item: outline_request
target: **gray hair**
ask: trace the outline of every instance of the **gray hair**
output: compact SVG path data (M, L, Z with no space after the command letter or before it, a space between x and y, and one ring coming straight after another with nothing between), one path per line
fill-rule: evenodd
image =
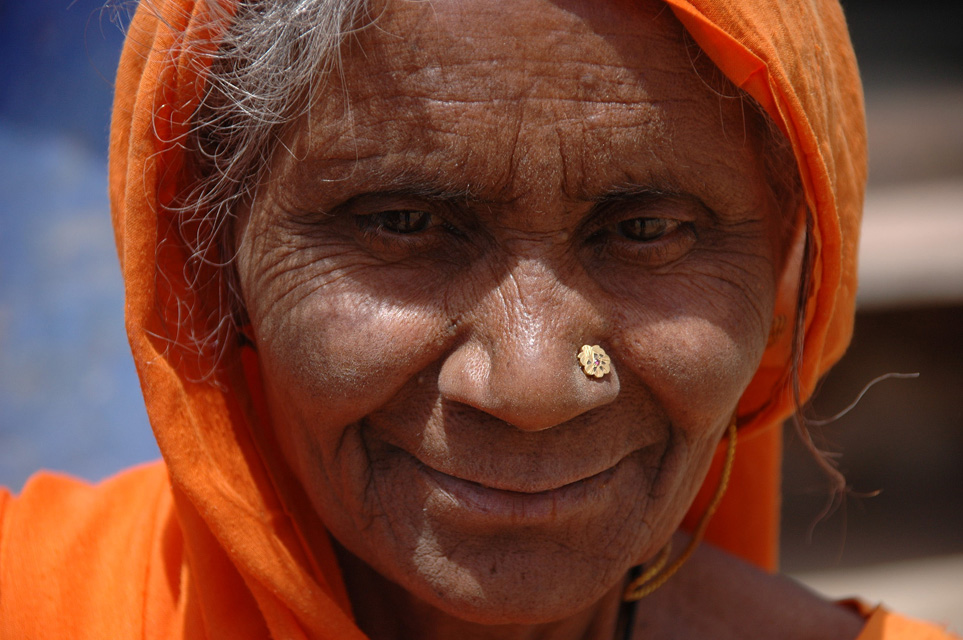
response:
M199 357L203 377L210 377L245 320L232 265L234 251L232 232L238 210L247 205L277 149L285 129L308 111L312 98L340 64L341 42L361 24L369 0L240 0L236 4L228 0L198 0L206 3L213 23L209 32L219 35L208 72L205 91L191 119L188 137L185 141L187 160L186 184L171 207L180 239L188 254L183 276L200 298L218 302L205 310L208 318L197 318L197 309L183 308L180 317L193 319L189 326L174 327L175 341ZM211 43L189 42L184 46L202 50Z

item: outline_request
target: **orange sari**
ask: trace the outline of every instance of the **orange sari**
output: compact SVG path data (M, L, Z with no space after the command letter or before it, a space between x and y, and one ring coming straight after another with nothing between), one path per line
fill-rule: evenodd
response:
M184 304L197 311L188 321L201 322L210 303L193 293L183 277L186 251L172 225L169 205L183 182L181 140L205 82L205 56L182 44L218 40L207 25L206 4L185 0L155 0L134 15L118 72L110 151L110 190L113 220L126 290L127 328L151 421L164 461L124 473L95 487L50 474L33 478L18 499L0 491L0 637L5 638L364 638L355 625L337 562L330 549L310 555L287 510L311 509L306 503L281 504L278 489L293 480L268 476L266 463L250 434L262 398L254 355L238 347L224 355L218 370L219 386L197 381L203 365L179 349L175 338ZM850 338L856 282L856 245L867 168L861 88L842 13L835 0L804 2L667 0L675 14L720 69L761 104L792 143L813 221L812 291L805 310L805 347L800 374L804 400L821 376L840 357ZM766 569L776 568L782 423L794 406L788 378L791 330L774 331L762 365L740 403L740 450L728 492L708 531L708 540ZM930 637L917 629L891 635L885 612L875 614L864 638ZM796 282L790 277L780 296L777 318L792 318ZM700 495L691 509L701 514L708 496ZM719 475L710 470L709 491Z

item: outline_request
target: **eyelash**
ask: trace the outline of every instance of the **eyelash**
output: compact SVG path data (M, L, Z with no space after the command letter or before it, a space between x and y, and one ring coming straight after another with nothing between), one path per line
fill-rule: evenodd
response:
M432 222L432 213L411 209L399 209L378 212L364 216L357 216L365 219L364 223L379 232L402 236L417 234L429 228ZM403 225L416 227L405 231L390 228Z
M691 248L697 238L695 223L674 218L662 218L647 216L641 216L634 218L627 218L598 230L592 237L595 242L596 255L600 257L607 254L617 259L645 266L660 266L674 261L685 255ZM624 225L640 221L662 221L668 228L649 239L634 239L625 232Z
M375 249L381 251L416 251L434 246L440 239L433 231L459 237L463 235L458 229L443 217L428 211L417 209L396 209L354 215L355 223L365 241ZM410 231L400 231L392 229L387 217L396 216L410 216L419 215L424 216L424 223ZM410 218L406 217L405 222L410 222Z
M647 217L637 217L623 220L615 225L617 233L622 237L631 241L648 243L655 242L664 237L673 233L684 223L676 219ZM650 223L660 224L664 227L654 231L652 237L646 238L635 238L631 237L630 232L626 225L636 223L644 228L644 226Z

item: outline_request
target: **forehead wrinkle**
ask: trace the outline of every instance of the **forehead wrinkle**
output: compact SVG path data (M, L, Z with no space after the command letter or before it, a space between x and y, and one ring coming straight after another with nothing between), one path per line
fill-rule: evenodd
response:
M655 27L644 40L638 36L637 25L627 22L622 10L610 11L605 5L593 6L589 12L584 6L564 7L565 2L554 2L535 14L523 12L514 13L511 20L506 20L503 2L497 1L485 7L476 1L471 15L458 11L460 3L435 0L427 4L428 13L416 3L388 3L386 19L377 24L383 33L395 36L396 44L406 39L414 45L406 48L413 53L422 51L420 46L431 40L444 42L443 49L453 54L478 51L484 59L499 59L490 54L503 48L506 39L511 39L516 49L529 59L546 61L553 65L566 58L583 58L585 41L592 41L591 51L596 59L623 57L625 47L629 44L635 59L641 59L635 52L662 46L673 35ZM646 20L666 26L667 20L659 20L665 6L654 12L640 8L649 14ZM471 45L460 50L451 47L465 42ZM529 36L537 32L540 38L536 41ZM675 24L673 30L681 32L681 25ZM424 55L416 62L424 64Z
M307 141L309 156L293 162L289 169L293 173L294 183L302 188L331 188L331 182L351 181L350 189L360 192L371 191L451 201L469 200L477 204L508 205L526 197L534 197L532 186L526 186L518 177L518 166L527 162L526 157L536 153L546 155L546 147L528 143L519 153L518 126L514 128L507 171L492 171L491 164L465 171L452 171L451 167L465 167L471 159L448 155L457 145L432 144L434 158L427 159L414 148L400 154L386 148L387 139L361 134L366 130L363 125L352 130L338 132L334 142L326 139L323 144ZM653 144L640 145L637 150L651 158L646 162L628 162L614 174L593 172L586 168L587 156L583 153L566 153L562 147L580 146L583 150L598 146L594 137L608 143L612 128L634 133L640 130L639 122L621 124L615 127L595 127L591 121L583 118L568 118L555 123L551 157L557 158L560 166L558 188L549 195L560 197L563 202L597 202L613 191L612 184L670 192L679 192L679 181L671 179L671 172ZM620 157L619 149L606 147L590 154L597 160L613 152L615 157ZM438 135L453 135L464 141L466 136L448 132ZM654 135L653 127L647 127L647 137Z
M672 98L656 99L649 94L633 102L600 101L568 96L561 98L533 97L522 100L489 100L447 99L439 95L386 97L382 94L354 100L350 128L324 119L323 114L315 111L320 123L314 127L317 141L312 146L327 153L330 159L354 160L368 153L365 146L382 154L386 149L397 148L413 154L420 148L425 155L452 150L461 151L444 160L453 166L469 161L478 135L487 135L484 130L471 130L479 125L496 136L511 130L512 140L502 145L517 164L522 129L532 133L551 124L554 129L555 149L559 141L573 150L570 140L594 145L596 154L634 147L634 154L645 156L647 162L665 160L672 152L670 130L688 135L685 127L687 118L681 113L671 114L674 107L694 102L691 98ZM472 108L483 106L492 120L479 123ZM420 116L424 123L416 128L404 125L412 113ZM697 102L690 106L702 111L706 107ZM638 140L644 144L632 144L630 138ZM571 183L572 173L567 171L567 180ZM719 113L713 110L714 120Z
M377 193L451 202L468 201L480 205L508 204L511 200L508 178L494 181L477 179L480 175L475 171L464 172L452 171L452 167L464 164L443 158L427 163L421 154L376 153L361 155L329 155L325 152L307 160L296 162L296 188L304 189L313 184L328 190L337 190L337 184L344 182L353 195Z
M480 202L509 203L523 198L537 210L565 202L591 200L619 182L667 184L697 190L704 177L690 174L707 170L725 179L741 165L733 140L722 140L714 130L723 117L717 102L697 99L712 92L685 61L686 77L679 77L678 65L686 52L646 60L645 52L665 41L680 48L670 36L627 39L619 24L603 23L603 34L593 32L600 25L578 22L568 28L552 30L545 38L522 38L518 48L503 55L505 38L490 36L504 25L475 34L467 23L462 31L445 32L453 15L445 15L446 23L426 34L418 28L395 38L389 35L406 21L404 12L380 38L372 31L361 35L368 39L346 56L343 92L330 88L318 98L306 142L310 149L308 184L342 180L386 191L406 189L405 183L429 186L438 192L469 193ZM709 148L725 151L720 166L708 167L678 150ZM594 46L570 38L580 28ZM511 74L521 69L522 81Z
M513 20L505 20L503 7L477 8L472 16L460 15L457 2L439 4L432 2L429 14L421 13L418 6L402 3L389 7L387 19L378 23L379 31L362 33L358 44L345 59L345 65L361 64L366 70L362 82L377 94L386 86L403 85L409 93L443 99L486 101L502 98L511 100L541 96L565 99L577 94L579 100L629 103L643 101L647 83L665 84L660 76L673 76L681 66L691 67L691 61L671 33L649 33L647 38L639 37L635 26L616 13L603 19L596 10L590 21L576 11L556 6L552 14L564 14L565 25L561 29L552 27L552 16L515 15ZM675 58L650 53L675 51ZM519 83L516 77L503 78L521 73L527 81ZM505 45L510 40L512 46L507 54ZM470 77L470 83L458 82ZM681 33L681 25L673 25Z
M522 58L515 58L515 63L503 66L491 60L475 60L464 63L446 64L409 70L366 68L368 72L360 81L350 82L346 89L355 105L367 100L424 100L442 104L496 104L503 105L525 101L551 100L561 103L572 102L605 105L629 105L663 101L669 99L652 96L648 90L653 86L667 86L662 76L675 78L675 70L662 70L650 67L643 72L626 68L616 63L601 65L592 63L548 61L536 65ZM332 92L332 97L341 98L338 94ZM524 79L518 78L519 71Z
M584 100L601 102L628 103L645 101L645 86L652 82L664 84L659 76L675 74L678 66L667 60L664 65L644 54L660 43L635 37L621 38L617 44L611 43L605 34L597 34L579 21L575 36L571 30L546 32L545 25L538 25L538 39L526 30L514 39L515 50L507 55L503 52L505 36L486 33L472 37L470 28L451 35L439 26L430 37L413 33L389 39L383 37L376 43L363 42L344 57L345 69L357 66L366 72L353 77L345 73L346 89L357 98L384 95L385 87L402 88L406 94L445 101L480 102L541 97ZM427 54L427 50L444 52L443 56ZM525 76L526 82L518 82L518 73ZM378 34L368 33L366 40Z
M610 191L612 184L642 185L667 191L691 190L697 168L715 173L734 171L729 163L704 165L711 158L688 157L689 165L681 166L671 150L671 136L663 130L665 124L654 104L643 107L652 115L641 118L642 105L633 105L618 123L596 123L590 118L564 118L551 125L538 125L538 130L551 126L550 143L545 145L546 136L533 142L520 140L522 123L517 117L507 126L499 127L509 141L502 145L508 157L502 162L472 151L471 138L457 131L441 131L439 126L417 129L424 139L383 136L363 122L348 130L341 130L322 142L305 141L310 149L308 157L294 163L295 183L305 188L332 188L331 182L349 182L352 190L388 192L450 200L466 199L479 204L508 205L526 197L540 202L541 209L549 206L544 197L560 199L562 203L592 202ZM552 188L544 190L527 178L533 155L546 159L547 170L557 177ZM624 150L636 137L645 141L630 154ZM611 171L595 172L592 162L607 166ZM317 128L307 138L322 137ZM378 121L394 121L389 116Z

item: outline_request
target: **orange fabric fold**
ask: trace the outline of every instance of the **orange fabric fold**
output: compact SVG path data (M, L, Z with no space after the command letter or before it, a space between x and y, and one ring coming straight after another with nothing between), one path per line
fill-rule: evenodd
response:
M4 510L0 496L0 638L159 638L182 637L176 621L182 616L181 567L183 540L175 513L166 471L160 462L126 472L95 487L61 476L41 475L29 480L18 499L11 499Z
M866 145L862 90L841 7L833 0L776 3L765 0L722 2L715 0L666 0L679 20L721 71L737 86L749 93L764 109L792 144L813 223L812 289L805 312L805 340L800 370L801 400L805 401L812 393L820 377L841 357L851 338L857 280L857 251L866 175ZM732 483L707 535L707 539L765 568L775 569L777 555L781 436L770 434L737 454L734 476L745 480ZM775 430L794 409L795 400L789 374L792 332L788 330L773 334L762 363L739 404L740 432L756 437L756 431ZM792 326L794 290L780 291L774 326ZM708 500L716 473L711 472L686 521L690 526ZM798 285L792 278L782 284L791 289ZM714 461L717 468L722 458L722 444ZM760 467L771 475L761 478Z
M110 190L113 223L125 282L127 329L147 408L165 462L129 472L94 488L46 476L32 481L17 500L0 493L0 636L42 638L264 638L360 638L332 549L311 555L285 509L307 508L305 503L282 505L277 487L294 496L289 478L271 477L252 432L261 399L255 363L241 349L227 350L216 375L219 385L200 381L206 365L181 346L185 335L206 333L208 302L190 288L185 266L188 255L168 208L183 182L182 140L204 85L210 50L218 41L209 6L222 10L229 2L206 3L189 0L154 0L137 8L118 70L110 152ZM801 369L803 400L843 351L850 337L856 282L856 248L866 169L866 157L861 88L842 13L835 0L776 1L666 0L679 19L717 66L758 101L791 141L814 224L813 290L806 307L805 344ZM781 447L780 422L794 409L789 377L790 332L775 333L760 368L740 404L740 443L730 487L711 525L707 539L765 568L776 567ZM688 521L699 515L718 477L718 457ZM794 310L782 305L776 314L791 319Z

